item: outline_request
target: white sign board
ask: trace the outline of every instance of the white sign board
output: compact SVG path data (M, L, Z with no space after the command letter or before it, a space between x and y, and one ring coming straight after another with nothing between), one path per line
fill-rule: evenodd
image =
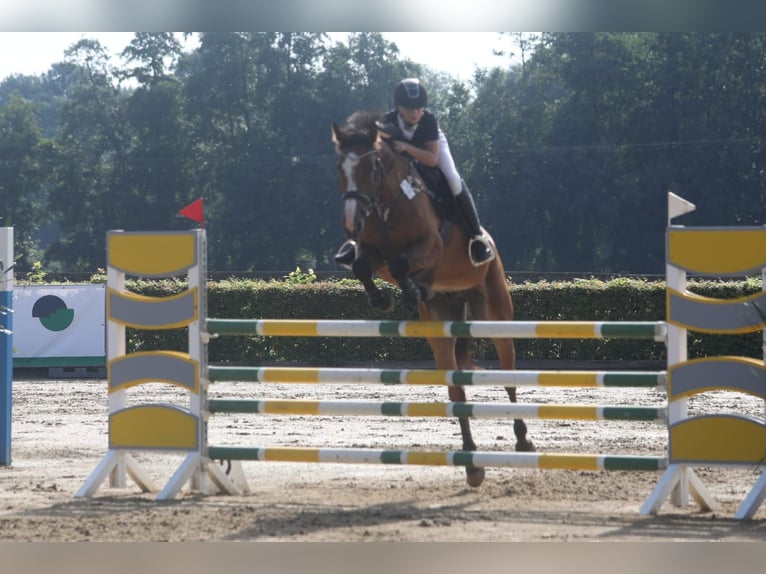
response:
M13 351L14 367L70 367L103 366L105 362L105 284L24 286L16 284L14 290L13 300L14 316Z

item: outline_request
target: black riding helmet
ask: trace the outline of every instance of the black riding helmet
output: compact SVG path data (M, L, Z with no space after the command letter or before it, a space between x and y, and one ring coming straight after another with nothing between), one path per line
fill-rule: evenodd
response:
M411 109L426 107L428 98L426 90L417 78L409 78L403 80L398 83L394 91L394 100L396 105Z

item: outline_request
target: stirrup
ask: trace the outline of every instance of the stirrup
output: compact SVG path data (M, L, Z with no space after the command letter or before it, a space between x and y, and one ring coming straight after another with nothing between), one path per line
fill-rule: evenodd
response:
M495 259L495 253L490 243L484 235L478 235L470 238L468 247L469 257L473 266L478 267L488 263Z

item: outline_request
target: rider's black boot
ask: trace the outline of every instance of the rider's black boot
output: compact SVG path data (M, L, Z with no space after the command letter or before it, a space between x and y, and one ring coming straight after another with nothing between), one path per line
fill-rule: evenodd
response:
M350 270L355 259L356 253L355 249L356 243L352 240L347 240L340 247L334 257L334 261L341 266Z
M489 241L482 231L475 205L469 190L464 181L461 192L455 197L457 206L469 235L469 255L474 266L479 266L489 262L495 258L495 254Z

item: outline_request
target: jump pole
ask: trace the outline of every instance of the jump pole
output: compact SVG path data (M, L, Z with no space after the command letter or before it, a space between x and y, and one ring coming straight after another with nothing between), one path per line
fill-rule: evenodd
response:
M13 288L14 284L13 273L13 227L0 227L0 466L11 466L11 430L12 408L13 348Z
M657 342L666 342L665 322L571 321L456 321L374 320L311 320L289 319L231 319L209 318L206 323L207 333L217 335L320 337L418 337L517 338L530 339L545 338L568 339L651 339Z

